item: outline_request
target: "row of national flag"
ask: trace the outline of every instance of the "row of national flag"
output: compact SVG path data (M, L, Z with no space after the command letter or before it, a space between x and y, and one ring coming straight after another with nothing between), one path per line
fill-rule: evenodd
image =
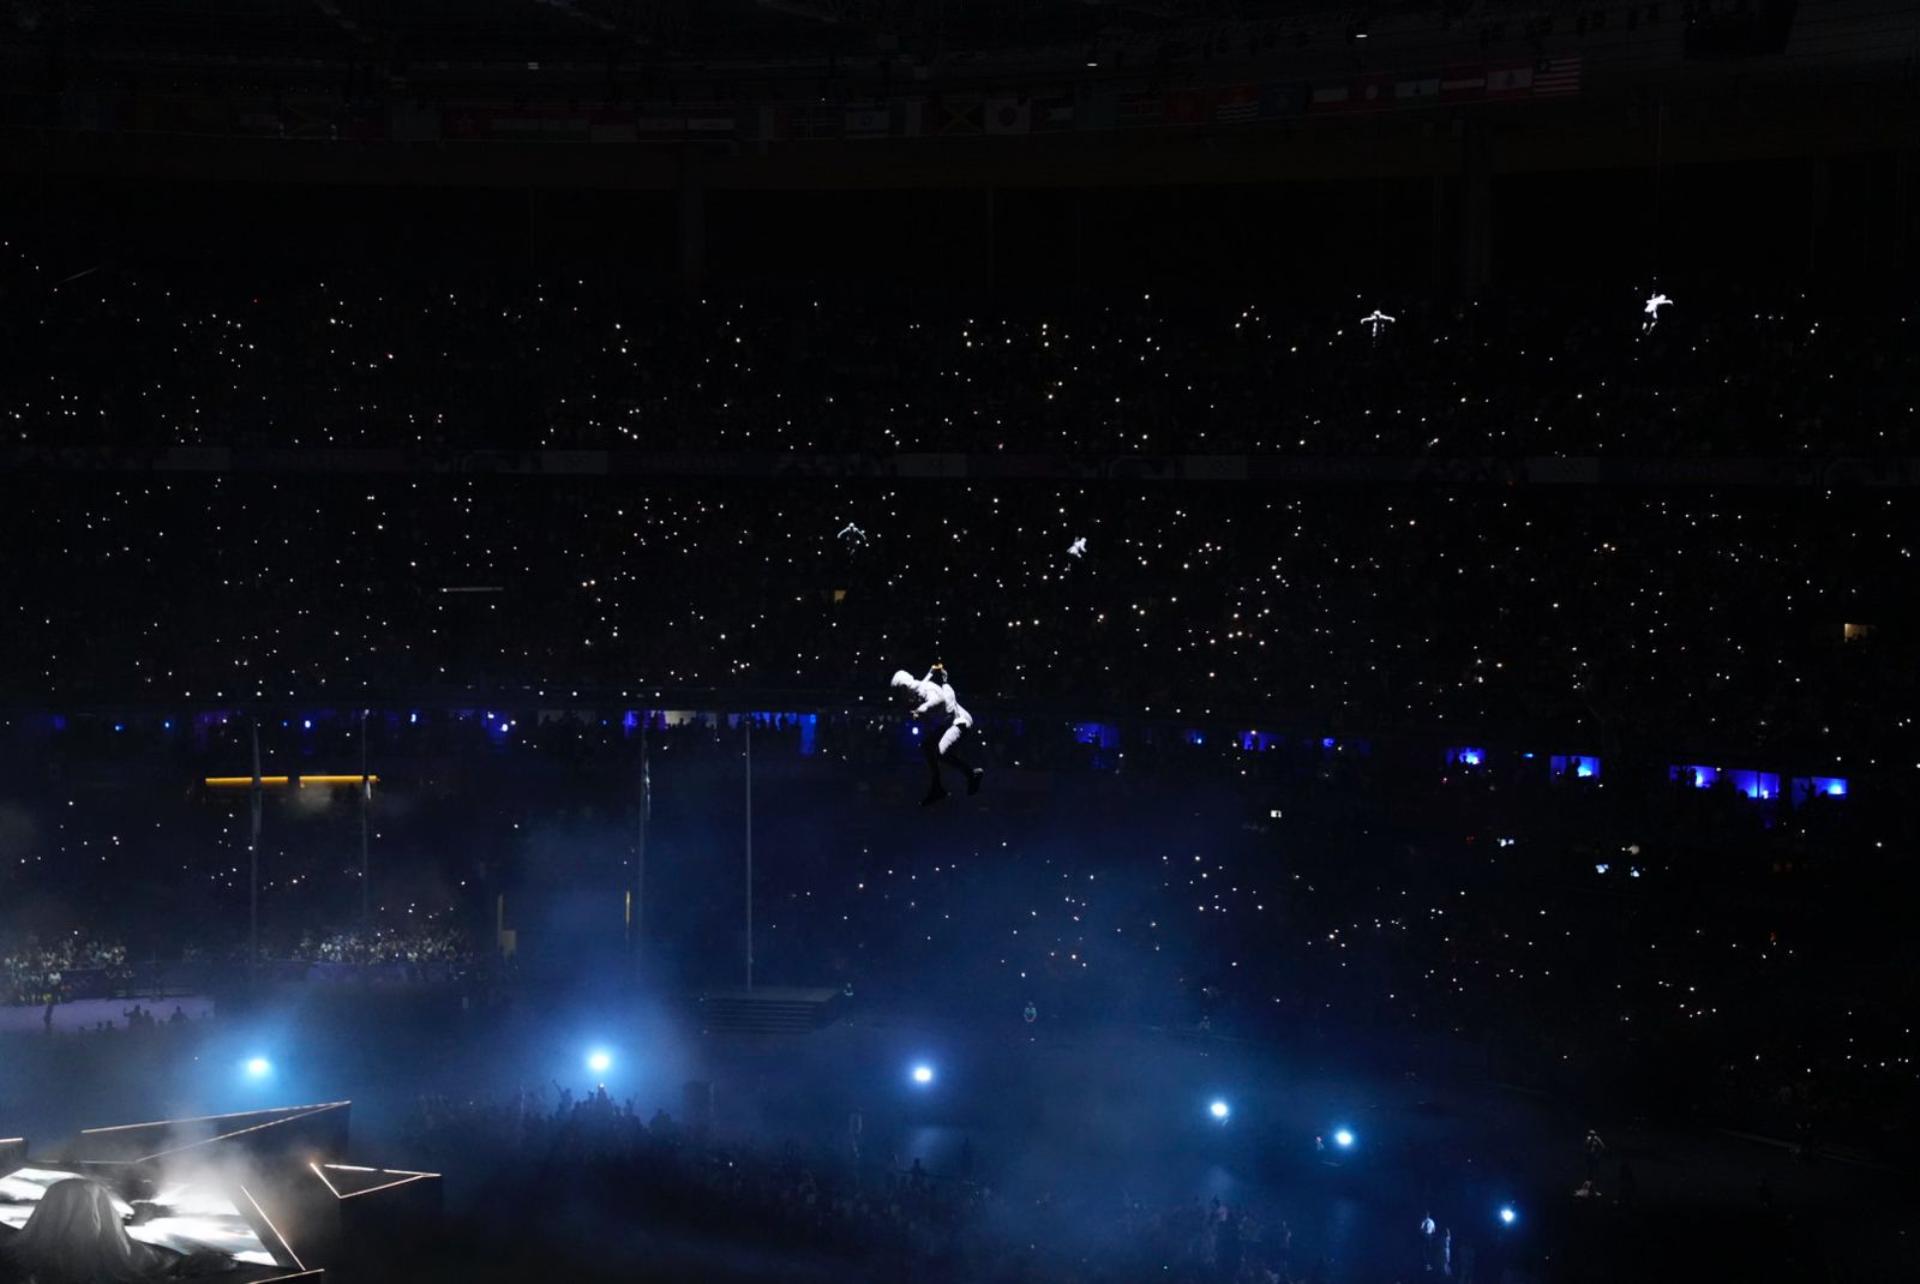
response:
M1578 94L1581 82L1581 58L1571 57L1489 66L1453 67L1419 76L1370 75L1341 83L1317 85L1311 90L1310 109L1315 112L1387 110L1424 101L1455 102L1553 98Z
M1581 91L1582 58L1570 56L1498 64L1453 66L1413 75L1371 73L1336 81L1247 83L1130 93L1102 84L1014 94L951 94L834 104L805 103L651 111L574 105L449 104L439 109L417 105L394 132L412 138L548 138L603 142L665 141L733 136L763 141L826 139L850 141L953 136L1016 136L1068 131L1246 124L1308 115L1371 112L1449 103L1539 100L1576 95Z
M852 104L840 109L763 109L762 137L770 139L817 137L868 139L978 135L1020 135L1078 129L1144 128L1253 123L1315 113L1377 111L1447 102L1536 100L1576 95L1581 89L1582 58L1572 56L1501 64L1450 67L1418 75L1371 74L1336 82L1266 82L1130 94L1065 90L1019 95L953 95Z

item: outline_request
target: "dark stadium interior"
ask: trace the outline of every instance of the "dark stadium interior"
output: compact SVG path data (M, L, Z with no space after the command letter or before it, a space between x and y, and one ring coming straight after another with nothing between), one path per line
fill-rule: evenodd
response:
M3 0L0 43L0 1284L146 1279L875 1281L1250 1284L1915 1278L1919 813L1920 311L1916 311L1916 12L1876 0L1301 3L1296 0L189 0L181 4Z

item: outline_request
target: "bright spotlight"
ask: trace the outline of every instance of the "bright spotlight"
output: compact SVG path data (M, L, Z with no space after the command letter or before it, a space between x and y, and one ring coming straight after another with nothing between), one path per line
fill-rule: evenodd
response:
M930 1084L934 1078L934 1072L931 1066L924 1063L914 1065L911 1071L911 1078L915 1084L924 1086Z
M1223 1100L1216 1099L1209 1104L1209 1112L1214 1120L1224 1122L1229 1118L1231 1112L1229 1104Z
M1344 1127L1334 1131L1333 1137L1337 1145L1343 1148L1350 1148L1354 1143L1355 1138L1353 1133Z
M272 1072L272 1064L267 1058L255 1056L247 1061L244 1068L248 1076L255 1079L261 1079L266 1077Z
M1510 1206L1501 1206L1498 1212L1499 1219L1503 1225L1513 1225L1517 1219L1517 1212Z
M610 1053L603 1049L596 1049L589 1054L586 1060L587 1068L595 1074L604 1074L610 1069L613 1063L613 1059Z

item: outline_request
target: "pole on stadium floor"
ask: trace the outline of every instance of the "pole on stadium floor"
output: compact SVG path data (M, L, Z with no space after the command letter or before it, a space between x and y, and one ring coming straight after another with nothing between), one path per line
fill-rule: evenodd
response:
M251 811L249 846L249 901L250 905L248 978L250 985L257 980L258 946L258 858L262 813L262 779L257 716L250 723L252 760Z
M627 943L630 955L639 956L644 953L644 921L647 847L651 805L650 744L647 720L643 719L640 728L640 760L639 791L634 852L634 870L628 896L626 919Z
M746 932L745 941L746 987L749 991L753 988L753 904L752 849L753 827L752 798L752 748L751 739L752 713L745 714L745 904Z
M360 722L361 774L360 784L362 797L360 820L362 897L361 918L363 929L370 928L370 826L371 780L368 770L368 711L363 709Z

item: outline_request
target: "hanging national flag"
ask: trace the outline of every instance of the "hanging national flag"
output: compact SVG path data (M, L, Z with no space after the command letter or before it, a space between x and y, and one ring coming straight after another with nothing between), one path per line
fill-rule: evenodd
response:
M1301 82L1271 82L1261 86L1260 115L1261 119L1275 119L1300 115L1307 112L1311 90L1309 86Z
M845 111L843 133L847 140L885 138L891 131L892 118L888 105L881 103L862 103L849 106Z
M1393 82L1389 77L1376 74L1355 79L1342 86L1327 86L1313 90L1313 110L1335 112L1378 111L1392 106Z
M1150 92L1123 96L1118 107L1117 120L1120 127L1138 127L1157 126L1164 123L1166 106L1163 95Z
M1003 135L1025 134L1031 132L1032 122L1031 104L1027 99L1009 96L987 98L984 111L985 133Z
M891 111L896 127L896 133L903 137L917 137L922 136L925 104L925 99L918 97L893 100Z
M845 124L840 111L829 107L812 105L799 105L791 108L788 117L789 134L791 138L820 140L838 138Z
M1053 92L1033 95L1029 99L1032 129L1036 132L1057 131L1075 128L1077 119L1075 99L1071 91L1061 90Z
M1580 92L1582 59L1578 56L1560 58L1542 59L1536 64L1533 75L1532 89L1534 97L1564 96Z
M1485 93L1486 98L1510 98L1530 95L1533 82L1534 68L1532 63L1491 67L1487 71Z
M1168 124L1191 125L1205 123L1209 117L1210 97L1206 91L1194 89L1175 90L1168 94L1166 104L1166 119Z
M594 112L590 120L589 139L593 142L632 142L636 140L637 134L634 117L630 111L613 108L602 108Z
M1257 120L1261 113L1261 93L1256 85L1240 85L1226 88L1216 92L1213 103L1214 120L1221 123L1244 123Z
M1443 100L1456 100L1482 97L1488 87L1488 76L1485 68L1478 66L1457 66L1446 68L1441 75L1440 94Z
M637 137L644 141L656 141L677 138L686 133L686 118L680 115L661 112L660 114L635 116L634 127Z
M1354 82L1349 102L1358 108L1370 110L1378 110L1390 106L1393 93L1393 83L1391 77L1384 74L1373 74Z
M976 96L943 96L937 100L938 111L935 117L937 124L933 132L940 135L970 135L982 132L982 120L983 100Z

